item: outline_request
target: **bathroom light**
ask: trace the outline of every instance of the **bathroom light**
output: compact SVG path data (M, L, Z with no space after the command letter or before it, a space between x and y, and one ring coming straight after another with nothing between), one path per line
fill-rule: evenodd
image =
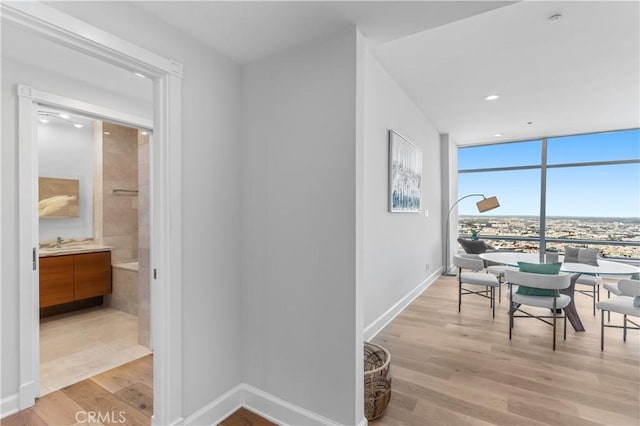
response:
M63 119L68 120L70 117L71 116L65 113L59 113L59 117Z
M487 96L486 95L485 100L486 100L490 101L495 100L501 97L500 96L499 94L491 94Z
M82 128L83 126L82 124L78 123L73 123L73 126L76 128Z
M143 74L138 72L134 72L134 75L140 78L145 78L146 80L147 76Z
M502 137L503 135L503 133L495 133L494 132L493 137Z
M39 119L39 122L45 124L50 122L51 121L47 118L42 117L42 118Z

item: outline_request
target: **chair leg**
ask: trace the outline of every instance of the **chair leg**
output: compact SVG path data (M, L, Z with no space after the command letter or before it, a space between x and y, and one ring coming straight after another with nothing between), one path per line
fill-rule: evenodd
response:
M567 322L567 315L566 311L563 310L564 316L564 327L563 336L563 340L566 340Z
M607 317L608 315L607 321L610 322L610 311L607 311ZM607 290L607 297L610 298L610 292L611 291Z
M593 316L596 316L596 291L597 285L593 287Z
M604 347L604 310L602 310L601 313L601 351L603 351ZM606 311L608 312L609 315L610 313L610 311Z
M495 318L495 287L491 287L491 291L492 309L492 317Z
M512 336L513 320L513 314L514 312L512 298L512 287L510 283L509 284L509 334L509 338L511 341Z
M627 330L627 317L626 313L623 317L623 341L626 342Z
M458 307L458 311L460 314L461 310L461 305L462 287L462 283L461 278L462 268L459 268L458 278L459 284L459 288Z
M557 316L556 305L556 299L554 296L553 309L553 348L554 352L556 348L556 320Z

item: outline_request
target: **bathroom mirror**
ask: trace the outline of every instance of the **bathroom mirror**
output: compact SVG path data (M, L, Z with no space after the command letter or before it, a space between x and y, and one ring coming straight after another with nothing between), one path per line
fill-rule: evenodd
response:
M39 218L75 218L79 217L79 180L44 177L39 177Z

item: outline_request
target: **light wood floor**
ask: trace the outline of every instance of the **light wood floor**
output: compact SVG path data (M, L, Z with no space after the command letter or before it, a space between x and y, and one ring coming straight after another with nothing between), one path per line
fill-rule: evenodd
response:
M599 350L599 317L592 317L590 299L583 295L576 295L577 306L587 331L576 334L569 325L567 340L563 342L560 332L557 351L551 350L551 327L532 319L516 319L513 340L508 340L507 299L503 299L493 320L487 299L471 296L463 298L462 314L457 312L457 278L441 277L373 340L389 349L392 356L393 391L390 405L382 418L369 423L373 425L538 425L638 425L640 417L640 334L630 330L627 342L623 344L620 330L606 329L605 352ZM148 425L152 411L152 357L148 356L52 393L38 400L35 406L2 420L2 425L67 425L80 423L87 418L83 413L76 421L77 412L125 412L127 424ZM248 425L272 425L268 421L242 408L221 423L225 426ZM612 315L612 321L620 322L620 316Z
M40 326L40 396L44 395L131 361L150 354L150 350L138 344L138 320L136 316L114 309L99 307L54 316L42 319Z
M54 426L88 424L93 425L149 425L153 410L152 393L153 367L152 356L150 355L51 393L37 400L35 406L3 419L0 424L9 426L42 425Z
M578 334L568 325L567 340L563 341L560 327L557 350L553 353L551 345L552 328L534 319L516 319L512 341L508 337L508 298L503 298L496 311L496 318L492 319L488 300L475 296L463 296L462 313L457 312L457 277L441 277L373 340L391 351L392 398L385 415L371 425L483 425L488 424L511 425L640 425L639 391L640 387L640 336L638 331L629 331L626 344L622 340L622 330L605 329L605 352L600 351L600 316L592 316L592 299L580 294L576 295L577 308L587 330ZM621 316L612 314L611 321L621 324ZM601 297L606 299L606 291L601 291Z

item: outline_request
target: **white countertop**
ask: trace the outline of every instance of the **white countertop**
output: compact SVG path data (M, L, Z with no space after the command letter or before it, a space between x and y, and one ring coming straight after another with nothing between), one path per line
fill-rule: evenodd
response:
M39 248L39 257L46 257L67 255L100 252L111 251L112 247L103 245L93 244L81 244L83 245L63 246L59 248L55 247L49 248Z

